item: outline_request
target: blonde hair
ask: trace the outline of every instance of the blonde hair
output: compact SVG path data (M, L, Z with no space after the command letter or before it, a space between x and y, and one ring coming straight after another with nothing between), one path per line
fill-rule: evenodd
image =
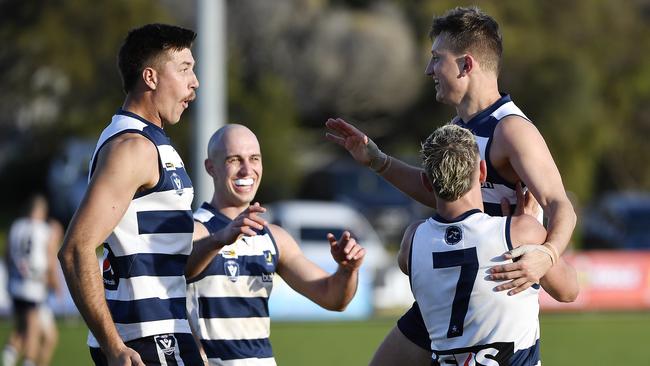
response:
M435 130L421 145L422 165L433 186L438 197L447 201L455 201L470 190L472 186L472 178L480 158L478 147L475 137L469 130L457 125L447 124Z

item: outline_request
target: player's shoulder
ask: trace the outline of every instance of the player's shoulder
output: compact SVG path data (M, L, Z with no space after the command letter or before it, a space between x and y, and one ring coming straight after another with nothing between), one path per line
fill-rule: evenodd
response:
M544 145L544 140L540 132L535 125L528 120L518 115L512 115L503 118L496 127L493 136L494 141L492 145L500 150L507 151L514 151L519 150L528 146Z
M528 119L522 116L514 114L512 114L502 118L497 125L495 129L495 135L502 135L506 136L515 135L523 133L539 133L535 125Z
M140 134L136 133L124 133L109 140L99 153L100 158L109 159L118 159L126 163L132 162L131 163L144 161L154 159L157 163L158 155L157 149L151 140Z
M543 243L546 237L546 230L537 219L532 216L524 214L511 217L510 234L513 246L518 246L524 244L539 244Z
M288 244L294 243L295 245L295 240L287 230L276 224L269 223L267 226L268 231L272 235L276 242L277 246L284 246Z

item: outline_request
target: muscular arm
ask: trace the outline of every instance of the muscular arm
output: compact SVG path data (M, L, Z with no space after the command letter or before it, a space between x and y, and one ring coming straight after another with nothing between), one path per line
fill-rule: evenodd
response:
M567 248L576 222L576 215L564 189L559 172L547 147L541 135L532 124L518 116L511 116L503 119L495 131L493 143L490 152L490 160L501 176L510 181L523 181L543 208L548 219L548 232L544 240L560 254ZM498 279L512 279L511 283L520 283L511 292L516 293L524 290L532 284L540 281L550 268L550 264L541 251L529 251L518 262L504 266L498 266L492 270L499 274Z
M521 117L506 117L495 131L493 147L491 154L497 162L503 155L507 158L514 172L528 187L544 210L545 215L548 219L547 235L544 241L554 246L561 255L568 245L576 223L576 216L571 203L567 197L559 171L543 138L534 125L526 121L522 123Z
M579 292L576 272L574 268L559 257L557 262L547 272L545 276L541 278L540 284L548 294L558 301L565 302L571 302L575 300ZM542 225L534 218L528 215L520 215L512 218L511 227L511 238L513 247L517 248L523 245L538 244L543 244L546 237L546 231ZM543 251L536 250L550 263L552 258ZM505 289L508 289L509 284L505 284ZM527 270L524 267L523 271Z
M71 222L58 255L72 297L85 321L110 361L119 358L132 357L124 354L134 351L127 349L120 337L114 324L105 299L103 285L95 251L110 234L123 216L138 189L154 187L159 178L157 149L148 139L136 134L125 134L117 137L102 148L97 158L97 166L90 182L86 193Z
M328 238L331 246L342 246L332 249L333 255L339 264L337 271L331 275L305 257L295 241L285 230L276 225L271 225L270 228L278 246L279 252L278 274L295 290L325 309L336 311L343 311L352 299L357 289L359 268L366 251L352 239L344 239L338 242L332 238Z

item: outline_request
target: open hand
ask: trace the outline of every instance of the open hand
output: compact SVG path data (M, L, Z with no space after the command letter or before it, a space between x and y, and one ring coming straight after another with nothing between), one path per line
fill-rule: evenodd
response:
M337 241L335 237L332 233L327 233L327 238L330 244L330 249L333 259L342 267L350 271L358 269L361 265L365 256L366 252L365 248L358 244L354 238L352 238L350 232L346 231L341 236L341 238Z
M341 118L331 119L326 120L326 126L329 131L325 134L327 139L345 148L357 162L365 166L370 166L372 160L381 158L385 160L385 155L380 151L375 143L371 140L361 131Z
M521 258L516 262L495 266L490 269L490 280L511 280L511 281L500 285L495 288L496 291L510 290L507 295L513 295L525 290L534 284L538 284L540 280L553 265L552 256L544 246L540 245L524 245L503 254L508 259Z

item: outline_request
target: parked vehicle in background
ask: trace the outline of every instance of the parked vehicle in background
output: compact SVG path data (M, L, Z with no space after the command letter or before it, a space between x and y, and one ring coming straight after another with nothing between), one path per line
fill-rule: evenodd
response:
M364 216L348 205L339 202L307 201L292 200L288 201L279 201L265 206L268 210L266 214L268 221L281 226L296 239L306 257L314 262L330 273L336 270L337 266L330 254L329 244L325 236L330 232L338 237L347 229L352 235L366 250L366 256L359 274L359 284L355 297L343 313L327 311L292 290L279 276L275 276L273 292L269 302L269 308L272 319L293 320L354 319L365 319L373 314L373 302L374 285L378 274L394 259L388 253L377 234Z
M53 215L66 226L74 214L86 190L88 181L89 162L92 156L95 146L94 141L79 139L70 139L64 145L63 151L53 159L48 172L47 181L51 210Z
M330 164L307 175L303 182L299 195L300 199L310 199L342 202L352 206L364 215L387 245L399 246L404 229L411 222L431 215L433 210L411 199L375 173L347 157L338 159Z
M629 250L650 249L650 192L614 192L605 195L598 201L584 210L582 221L582 237L584 249L625 249Z

